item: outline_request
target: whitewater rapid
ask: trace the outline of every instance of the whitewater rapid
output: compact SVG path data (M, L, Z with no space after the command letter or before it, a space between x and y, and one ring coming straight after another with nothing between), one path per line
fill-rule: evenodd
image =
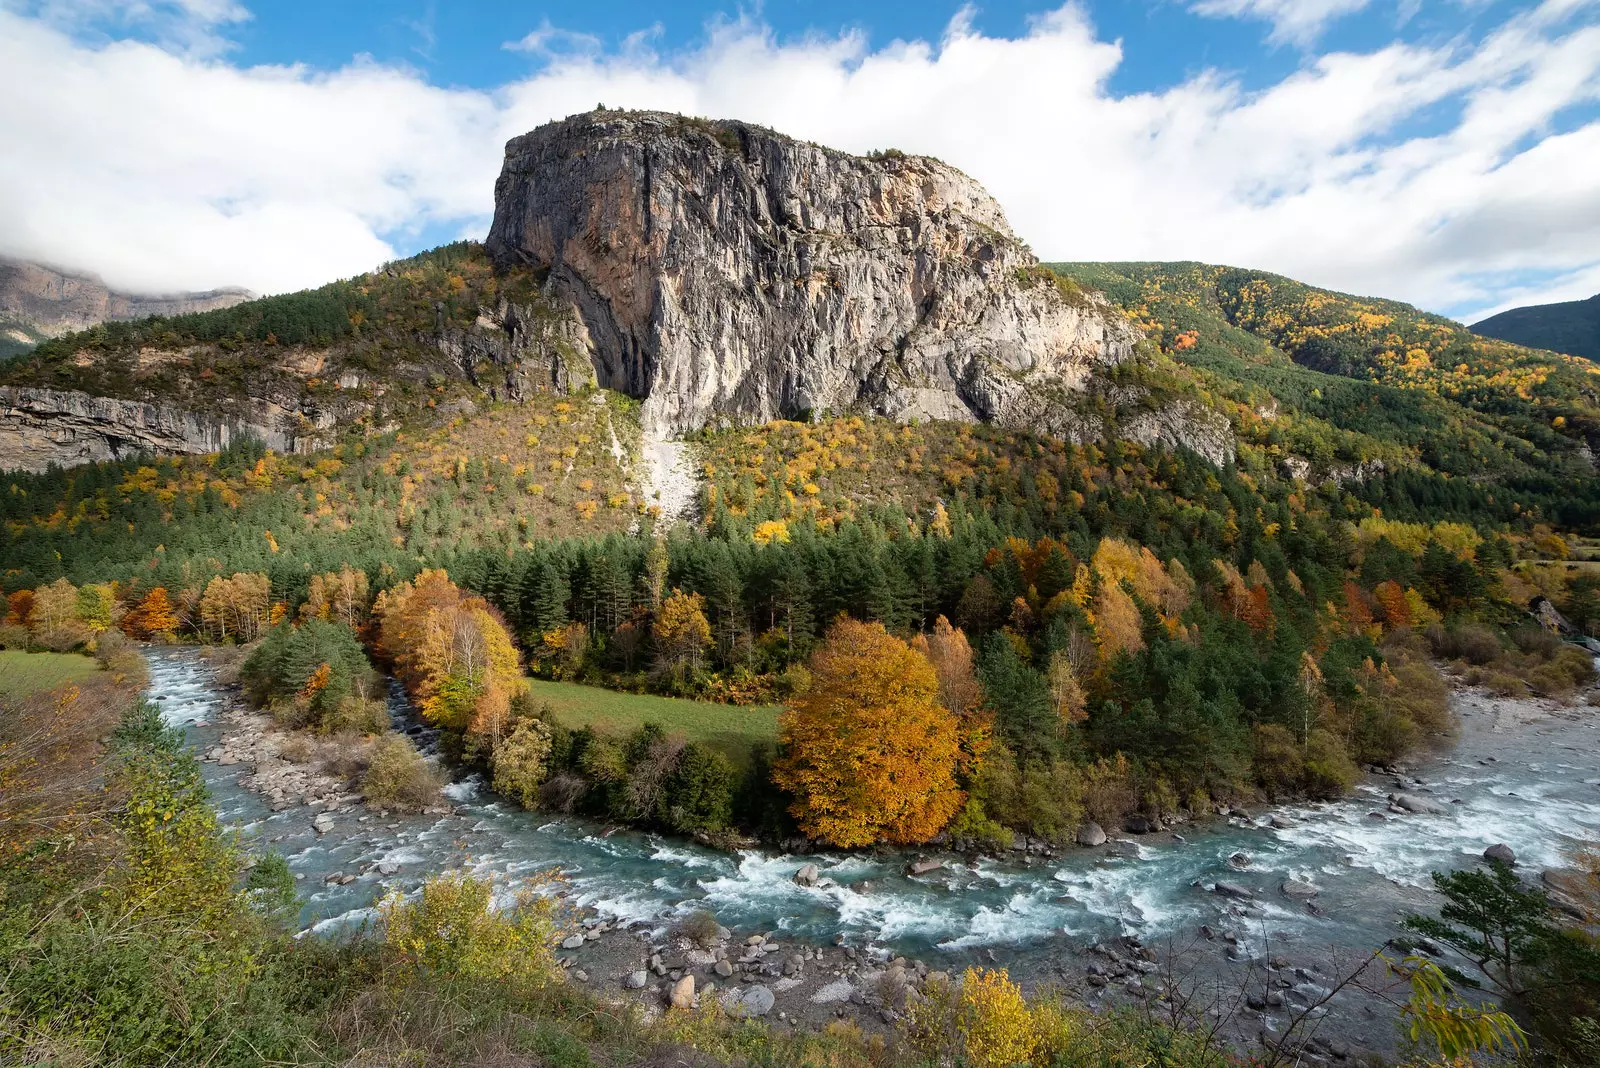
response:
M384 817L359 811L338 814L331 830L319 837L303 806L275 813L237 782L241 767L204 766L220 814L252 850L274 849L286 855L304 899L303 923L325 933L362 923L386 890L413 890L426 875L456 866L511 879L558 869L570 899L608 918L660 924L686 911L707 907L734 930L771 931L822 944L836 940L939 960L950 968L995 954L1018 971L1046 971L1061 952L1125 933L1151 940L1190 938L1203 925L1256 932L1264 942L1360 951L1395 937L1402 914L1436 908L1429 872L1478 864L1485 847L1501 841L1513 847L1525 871L1562 867L1578 846L1600 839L1600 712L1589 708L1550 713L1504 730L1505 720L1482 697L1456 701L1462 721L1460 741L1441 754L1417 761L1405 787L1446 805L1445 815L1394 816L1386 811L1391 778L1375 778L1338 803L1278 807L1276 828L1262 815L1181 828L1182 838L1119 836L1101 850L1075 849L1059 859L948 860L944 870L916 879L904 875L907 855L722 853L689 842L521 810L497 799L473 776L446 788L456 812L442 817ZM197 749L216 744L219 714L230 698L193 650L152 650L150 687L170 724L184 726ZM1278 890L1291 877L1320 889L1310 907ZM1249 887L1255 898L1244 903L1212 892L1217 879ZM791 878L807 862L834 885L799 887ZM1229 859L1242 852L1250 861L1242 870ZM356 877L344 883L325 881L333 873Z

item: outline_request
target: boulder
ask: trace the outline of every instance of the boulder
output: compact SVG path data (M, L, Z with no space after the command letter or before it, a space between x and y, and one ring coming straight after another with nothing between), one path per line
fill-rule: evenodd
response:
M1515 866L1516 862L1515 854L1511 847L1504 843L1497 843L1488 847L1484 852L1483 857L1489 861L1497 861L1510 866Z
M695 1000L695 981L693 975L686 975L673 984L669 996L669 1003L672 1008L687 1010L693 1008Z
M922 858L909 863L906 869L907 874L911 876L921 876L942 870L943 864L939 861L926 858Z
M585 942L585 937L581 934L574 934L565 938L561 944L561 948L568 950L574 950L582 948Z
M775 996L771 990L759 984L753 984L740 991L732 992L723 1000L724 1008L730 1015L744 1017L757 1017L766 1016L774 1008Z
M1123 825L1125 831L1132 834L1141 835L1151 833L1160 829L1160 823L1142 814L1134 814L1125 818Z
M800 868L792 878L795 883L803 887L815 887L819 880L819 870L815 864L808 863Z
M1077 844L1084 847L1095 847L1105 844L1107 836L1104 830L1097 822L1089 821L1080 826L1076 835Z
M1405 812L1416 814L1440 815L1448 813L1449 809L1444 805L1411 793L1395 793L1390 796L1391 803L1397 808Z
M642 969L631 972L622 979L623 988L633 990L643 989L649 980L649 973Z
M1253 897L1253 893L1250 889L1239 884L1224 880L1218 880L1214 886L1213 892L1226 897L1245 899Z
M1287 897L1299 899L1309 899L1318 895L1319 891L1317 887L1302 880L1288 879L1281 886L1281 892Z

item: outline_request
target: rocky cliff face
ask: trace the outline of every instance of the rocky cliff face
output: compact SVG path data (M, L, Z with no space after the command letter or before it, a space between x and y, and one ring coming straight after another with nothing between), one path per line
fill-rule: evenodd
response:
M896 418L978 419L1057 432L1071 431L1070 397L1084 389L1093 373L1131 357L1138 334L1100 298L1061 287L1012 233L998 204L973 179L938 161L894 154L868 159L808 144L739 122L708 122L659 113L594 112L540 128L508 143L488 246L496 261L548 271L547 292L574 307L599 384L642 398L646 427L669 434L726 422L760 422L823 410L868 409Z
M28 262L0 258L0 336L19 348L105 321L136 319L151 316L172 316L229 307L251 298L248 291L235 288L160 296L135 295L110 289L98 276L66 273Z
M65 467L138 455L201 454L215 452L244 437L254 437L279 452L308 451L324 443L320 435L333 427L311 425L299 414L264 403L256 404L248 417L234 418L202 415L165 405L93 396L82 392L0 386L0 471L14 469L41 471L52 465Z

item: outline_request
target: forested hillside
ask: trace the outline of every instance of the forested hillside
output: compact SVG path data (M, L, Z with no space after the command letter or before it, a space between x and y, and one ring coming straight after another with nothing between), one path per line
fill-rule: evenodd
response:
M453 247L363 279L187 319L109 327L40 348L25 373L48 378L86 361L109 389L227 391L285 351L325 346L416 402L402 427L377 434L354 424L337 448L286 458L246 444L215 456L105 464L0 480L0 580L12 598L5 641L65 648L112 624L139 636L246 642L305 617L329 620L328 589L347 589L349 636L398 669L465 759L493 764L505 738L518 737L516 797L679 830L833 834L807 814L826 753L806 752L799 718L784 731L782 751L671 772L697 799L687 808L640 807L630 781L664 771L656 735L607 740L546 723L520 691L519 674L744 704L788 703L821 717L883 701L883 715L947 716L949 749L925 770L944 800L882 834L996 843L1013 830L1060 842L1088 817L1115 822L1136 811L1153 820L1256 792L1322 795L1340 792L1363 764L1387 764L1448 723L1432 655L1506 691L1569 695L1590 670L1522 623L1530 599L1548 595L1578 628L1600 628L1595 577L1563 565L1570 535L1600 521L1600 493L1584 436L1596 432L1595 374L1584 365L1482 339L1400 305L1341 297L1268 276L1197 265L1075 265L1062 269L1118 300L1154 339L1113 384L1190 398L1228 413L1239 437L1237 459L1221 467L1186 449L1109 440L1076 444L1002 427L944 422L901 424L850 412L701 434L691 447L701 492L699 522L661 530L641 484L636 402L595 389L495 401L466 376L415 382L396 370L408 344L438 354L439 317L459 325L530 278L498 278L471 247ZM909 647L937 668L937 692L828 695L849 644L878 644L889 661ZM512 657L487 675L425 645L423 622L443 611ZM192 353L189 364L133 370L151 346ZM446 395L475 399L472 413L430 414L429 402ZM846 820L841 842L876 833ZM791 793L774 807L769 774Z
M1103 290L1131 316L1164 351L1192 372L1214 400L1231 405L1241 438L1261 447L1265 455L1285 462L1286 473L1341 477L1349 489L1398 518L1445 510L1466 520L1511 521L1533 508L1565 526L1592 526L1600 517L1600 493L1592 451L1600 439L1600 370L1583 361L1476 336L1457 324L1398 303L1334 293L1261 272L1191 263L1054 264L1081 284Z
M1495 338L1521 345L1583 357L1592 360L1600 360L1600 294L1589 299L1515 308L1494 315L1471 325L1473 332L1481 336Z

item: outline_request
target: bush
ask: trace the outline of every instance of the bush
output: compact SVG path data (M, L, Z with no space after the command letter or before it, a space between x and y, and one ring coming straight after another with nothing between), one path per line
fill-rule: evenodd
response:
M556 930L554 901L537 894L531 885L519 890L511 907L500 910L493 908L493 883L459 871L428 878L417 897L410 899L394 892L379 904L386 946L399 963L423 973L514 984L536 989L552 982L559 973L551 948Z
M516 801L525 808L533 808L539 799L541 788L546 776L551 748L551 733L544 721L527 719L518 723L508 735L495 744L491 755L492 787L497 793Z
M391 724L386 704L382 701L352 695L344 698L332 709L324 715L321 725L322 731L330 735L372 735L381 734L388 730Z
M963 848L998 854L1009 848L1013 835L998 822L987 815L982 801L974 797L969 797L964 807L946 828L946 832L957 848Z
M1271 798L1292 794L1300 789L1304 778L1304 766L1302 754L1293 733L1283 726L1272 724L1264 724L1256 728L1254 764L1257 780Z
M1563 643L1558 635L1541 627L1530 625L1524 625L1513 630L1510 635L1513 644L1524 653L1546 661L1552 659L1562 647Z
M1304 783L1307 794L1319 798L1335 798L1343 795L1359 779L1359 770L1348 754L1342 742L1327 730L1317 729L1310 732L1304 752Z
M1491 664L1501 656L1503 649L1499 638L1490 628L1475 624L1466 624L1448 629L1435 623L1426 629L1425 635L1435 655L1448 660L1463 660L1472 665L1483 666Z
M420 811L437 801L442 783L438 772L405 737L388 733L374 742L369 764L361 779L360 786L368 804L400 811Z
M0 649L18 650L25 651L29 648L30 638L27 628L19 624L0 624Z
M711 949L719 940L720 929L715 914L706 910L698 910L690 913L676 924L674 930L676 935L687 939L705 949Z
M730 762L722 754L699 743L690 742L678 752L676 766L668 776L658 806L657 817L668 828L680 834L708 833L723 830L731 824L736 777Z

